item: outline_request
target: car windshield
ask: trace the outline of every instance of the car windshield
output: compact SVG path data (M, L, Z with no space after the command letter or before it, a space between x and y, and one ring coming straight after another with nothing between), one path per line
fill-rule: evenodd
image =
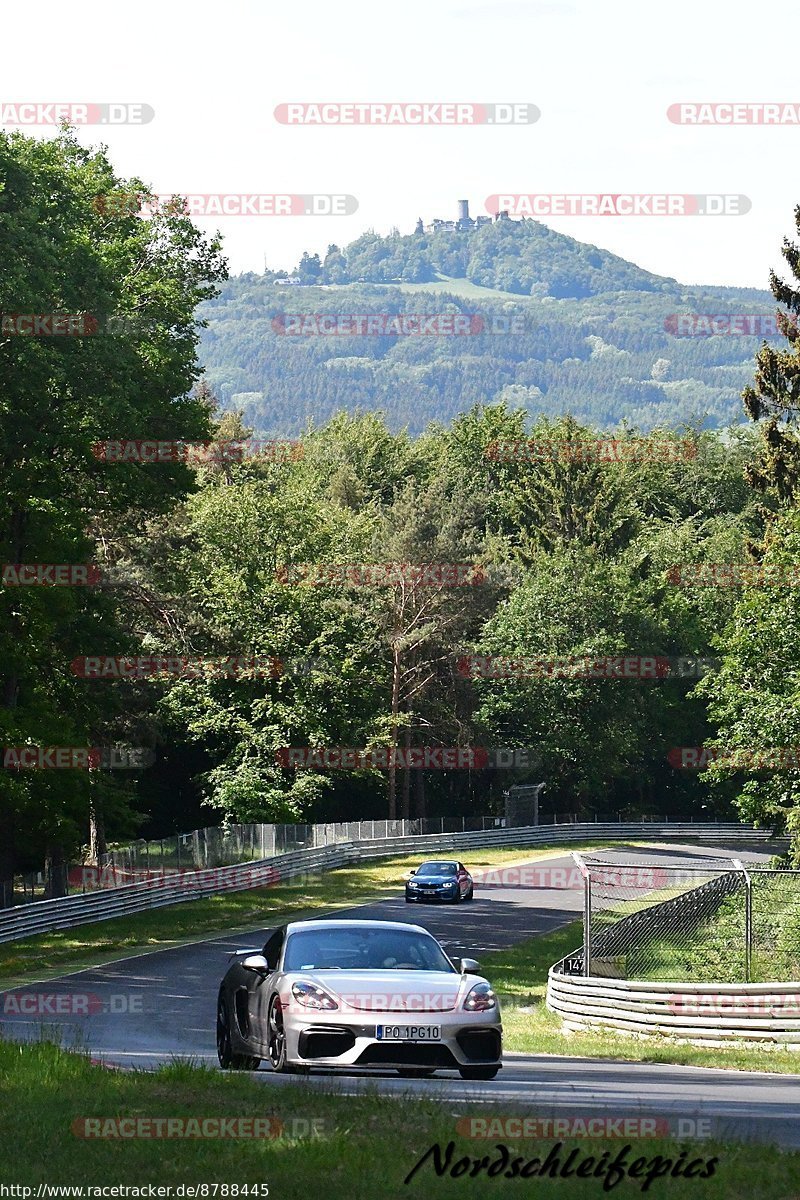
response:
M446 876L455 876L457 872L456 864L452 862L429 862L421 865L416 871L416 875L421 876L439 875Z
M302 930L289 935L284 956L284 971L323 969L364 970L412 970L454 972L455 970L434 938L421 932L388 928L362 928L355 929L327 928Z

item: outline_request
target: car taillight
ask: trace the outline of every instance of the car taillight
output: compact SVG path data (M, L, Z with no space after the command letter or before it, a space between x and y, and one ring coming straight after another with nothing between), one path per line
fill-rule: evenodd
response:
M311 1009L328 1011L338 1009L338 1004L328 992L314 984L309 982L297 981L292 986L292 994L295 1000L300 1004Z
M466 998L463 1005L464 1010L471 1011L485 1011L493 1009L497 1007L497 997L488 983L483 982L473 986Z

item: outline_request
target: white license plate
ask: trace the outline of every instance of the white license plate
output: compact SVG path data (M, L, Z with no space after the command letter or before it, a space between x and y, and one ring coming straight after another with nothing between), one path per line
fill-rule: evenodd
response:
M423 1042L441 1041L441 1026L389 1025L377 1025L376 1030L376 1037L380 1040Z

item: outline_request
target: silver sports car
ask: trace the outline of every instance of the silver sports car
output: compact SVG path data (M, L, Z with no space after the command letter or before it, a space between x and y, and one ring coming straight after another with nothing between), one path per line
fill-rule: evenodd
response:
M502 1029L498 999L472 959L451 960L431 933L418 926L405 923L327 919L292 923L275 930L261 950L237 952L220 985L217 1009L217 1051L223 1068L254 1070L265 1057L276 1071L299 1074L313 1067L352 1069L396 1069L404 1076L425 1076L439 1069L456 1069L464 1079L492 1079L501 1067Z

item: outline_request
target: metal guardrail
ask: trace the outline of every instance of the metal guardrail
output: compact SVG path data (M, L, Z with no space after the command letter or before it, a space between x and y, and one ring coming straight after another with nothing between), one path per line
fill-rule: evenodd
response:
M273 885L314 872L329 870L366 860L399 855L509 845L520 847L615 840L698 841L709 839L738 842L772 841L772 831L734 824L714 824L592 823L490 829L479 831L377 839L296 851L244 864L164 875L111 889L31 903L0 912L0 943L19 940L38 934L133 914L172 904L226 892Z
M554 966L548 975L547 1008L559 1015L567 1032L583 1032L602 1029L630 1036L663 1036L711 1048L745 1044L762 1046L769 1045L800 1051L800 983L737 984L654 982L563 975Z

